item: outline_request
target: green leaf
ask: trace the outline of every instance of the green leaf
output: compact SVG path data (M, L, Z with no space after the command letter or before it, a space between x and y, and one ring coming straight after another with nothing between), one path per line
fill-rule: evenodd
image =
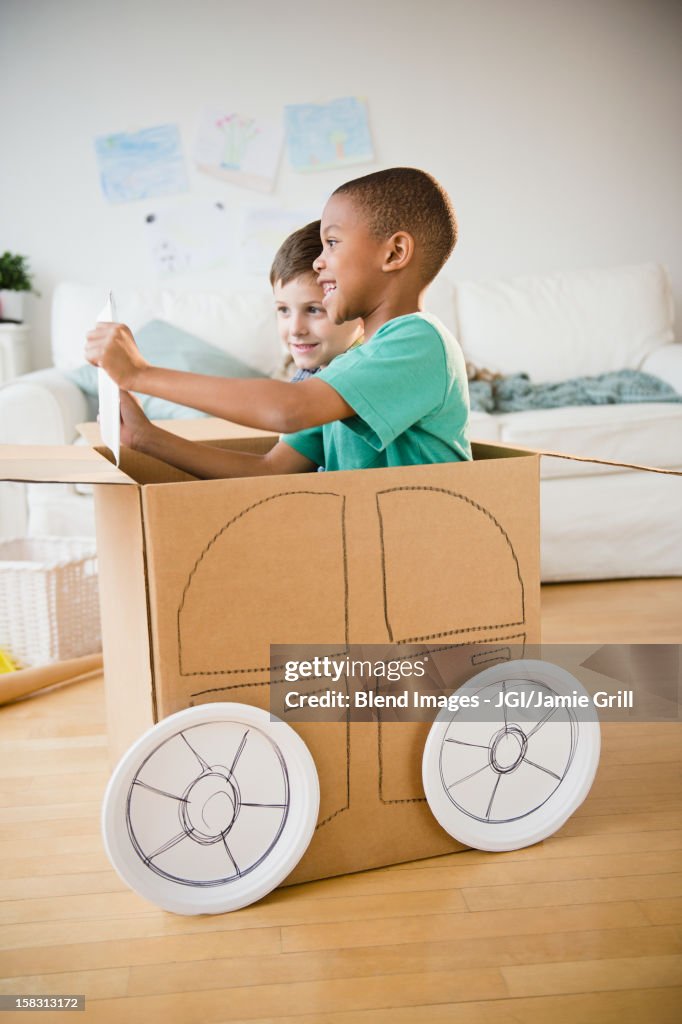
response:
M33 276L29 268L28 257L6 251L0 257L0 289L27 292L39 295L33 286Z

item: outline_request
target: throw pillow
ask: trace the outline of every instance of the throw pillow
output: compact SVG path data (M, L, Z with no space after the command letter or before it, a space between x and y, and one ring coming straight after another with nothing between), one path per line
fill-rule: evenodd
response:
M252 378L263 378L265 375L241 362L233 356L209 344L192 334L161 320L155 320L146 324L136 332L136 341L143 356L152 364L165 368L221 377ZM146 415L151 419L193 418L207 414L157 397L139 394L141 405ZM97 367L88 364L66 374L96 405L98 396Z

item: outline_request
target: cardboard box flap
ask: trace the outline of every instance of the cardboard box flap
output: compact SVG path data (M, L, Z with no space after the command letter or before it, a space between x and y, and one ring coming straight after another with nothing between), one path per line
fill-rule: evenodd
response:
M233 440L267 436L273 439L278 438L277 434L263 430L241 426L223 419L206 417L171 420L152 420L153 424L174 435L188 440L200 442L212 442L222 440ZM97 422L87 422L77 425L78 432L93 448L102 445L101 431Z
M125 447L121 447L119 467L130 482L142 485L197 481L198 478L163 461L147 454ZM94 449L108 459L111 454L107 448L99 447Z
M471 444L472 452L474 461L514 458L526 458L530 456L535 456L541 454L530 448L521 448L517 446L504 444L500 442L477 441L472 439Z
M516 455L536 455L545 457L556 458L574 462L602 465L609 467L629 469L666 475L682 476L682 470L651 466L628 462L611 460L600 458L516 445L507 445L502 441L496 441L493 446L482 443L472 442L472 446L475 450L475 455L480 452L485 458L496 457L501 457L505 454ZM495 449L503 449L502 453L494 454ZM490 454L485 450L489 448Z
M0 480L22 482L84 483L94 484L134 484L135 481L96 450L82 446L2 445L0 449Z

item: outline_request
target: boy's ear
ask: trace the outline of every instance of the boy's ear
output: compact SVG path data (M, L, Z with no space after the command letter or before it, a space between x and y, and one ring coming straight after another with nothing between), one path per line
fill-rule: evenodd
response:
M415 250L415 244L413 236L409 233L404 231L399 231L390 237L386 244L385 255L382 270L389 272L402 269L408 265L413 259Z

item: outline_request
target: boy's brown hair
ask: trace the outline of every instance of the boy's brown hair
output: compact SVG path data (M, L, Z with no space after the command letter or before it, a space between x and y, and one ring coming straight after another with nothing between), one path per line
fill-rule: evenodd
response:
M385 239L402 229L412 235L418 248L417 257L423 283L428 285L439 272L454 248L457 238L457 220L449 196L436 179L426 172L415 168L398 167L371 173L343 184L333 194L347 194L365 215L370 232L380 239Z
M320 233L320 220L308 224L292 233L281 245L274 258L270 272L270 282L273 287L278 282L285 285L294 279L305 274L316 277L312 264L320 256L322 249Z

